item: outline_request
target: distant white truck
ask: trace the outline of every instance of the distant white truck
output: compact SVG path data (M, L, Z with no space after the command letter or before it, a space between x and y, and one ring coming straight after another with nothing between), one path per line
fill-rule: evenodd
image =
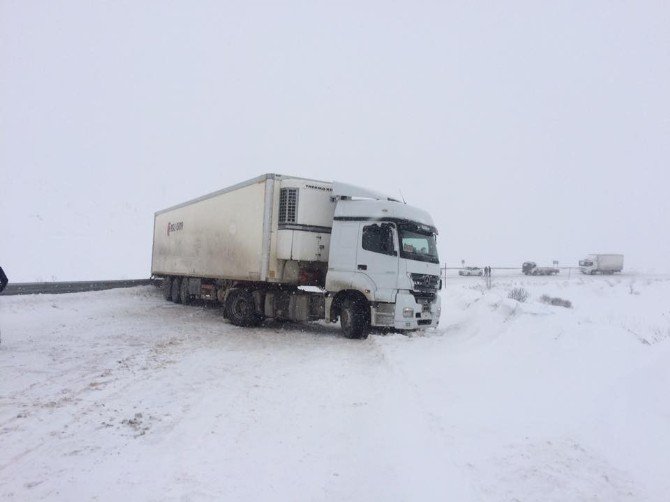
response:
M265 318L298 321L326 320L334 323L339 319L346 337L365 338L370 327L415 330L437 325L440 317L440 268L436 244L437 231L429 213L386 196L350 185L275 174L267 174L161 211L155 214L151 275L162 278L165 298L184 305L196 299L218 302L224 306L224 315L234 324L241 326L257 325ZM306 290L305 286L318 286L316 290Z
M579 266L582 273L591 275L600 274L613 274L616 272L621 272L623 269L623 264L624 258L622 254L591 254L584 259L579 261Z

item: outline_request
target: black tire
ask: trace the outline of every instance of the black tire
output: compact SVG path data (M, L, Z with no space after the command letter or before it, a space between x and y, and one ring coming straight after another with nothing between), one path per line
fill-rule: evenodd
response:
M180 290L182 281L180 277L175 277L172 281L171 296L171 300L175 303L181 303Z
M354 297L346 299L343 303L340 314L341 327L345 337L352 339L364 339L368 337L370 327L369 314L367 307L367 302L363 299Z
M226 300L225 311L226 316L232 324L243 327L256 326L262 322L262 317L256 312L254 299L252 293L247 290L242 289L238 289L230 292Z
M171 300L172 288L172 279L169 277L164 277L162 281L162 289L163 295L165 300Z
M192 299L189 290L189 282L188 278L184 278L181 280L180 293L180 302L185 305L189 305L192 301Z

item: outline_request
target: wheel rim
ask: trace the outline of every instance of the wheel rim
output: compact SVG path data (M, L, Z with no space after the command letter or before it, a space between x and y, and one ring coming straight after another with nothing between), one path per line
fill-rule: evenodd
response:
M241 318L246 318L250 313L250 304L248 300L244 298L239 298L233 302L232 309L234 315Z

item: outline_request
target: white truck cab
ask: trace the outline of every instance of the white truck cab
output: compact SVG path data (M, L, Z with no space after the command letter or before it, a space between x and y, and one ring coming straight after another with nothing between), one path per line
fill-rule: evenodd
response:
M330 241L329 261L325 287L328 294L326 301L326 319L331 320L342 314L342 297L361 294L361 303L370 307L370 326L409 330L438 325L441 307L439 295L440 283L440 267L436 244L437 231L430 215L426 212L385 196L346 185L334 183L333 195L337 199Z

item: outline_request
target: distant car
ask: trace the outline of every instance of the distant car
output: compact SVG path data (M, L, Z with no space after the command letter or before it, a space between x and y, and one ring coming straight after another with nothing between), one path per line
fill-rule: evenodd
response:
M483 276L483 269L482 269L478 267L465 267L460 270L459 271L459 275L462 276Z

